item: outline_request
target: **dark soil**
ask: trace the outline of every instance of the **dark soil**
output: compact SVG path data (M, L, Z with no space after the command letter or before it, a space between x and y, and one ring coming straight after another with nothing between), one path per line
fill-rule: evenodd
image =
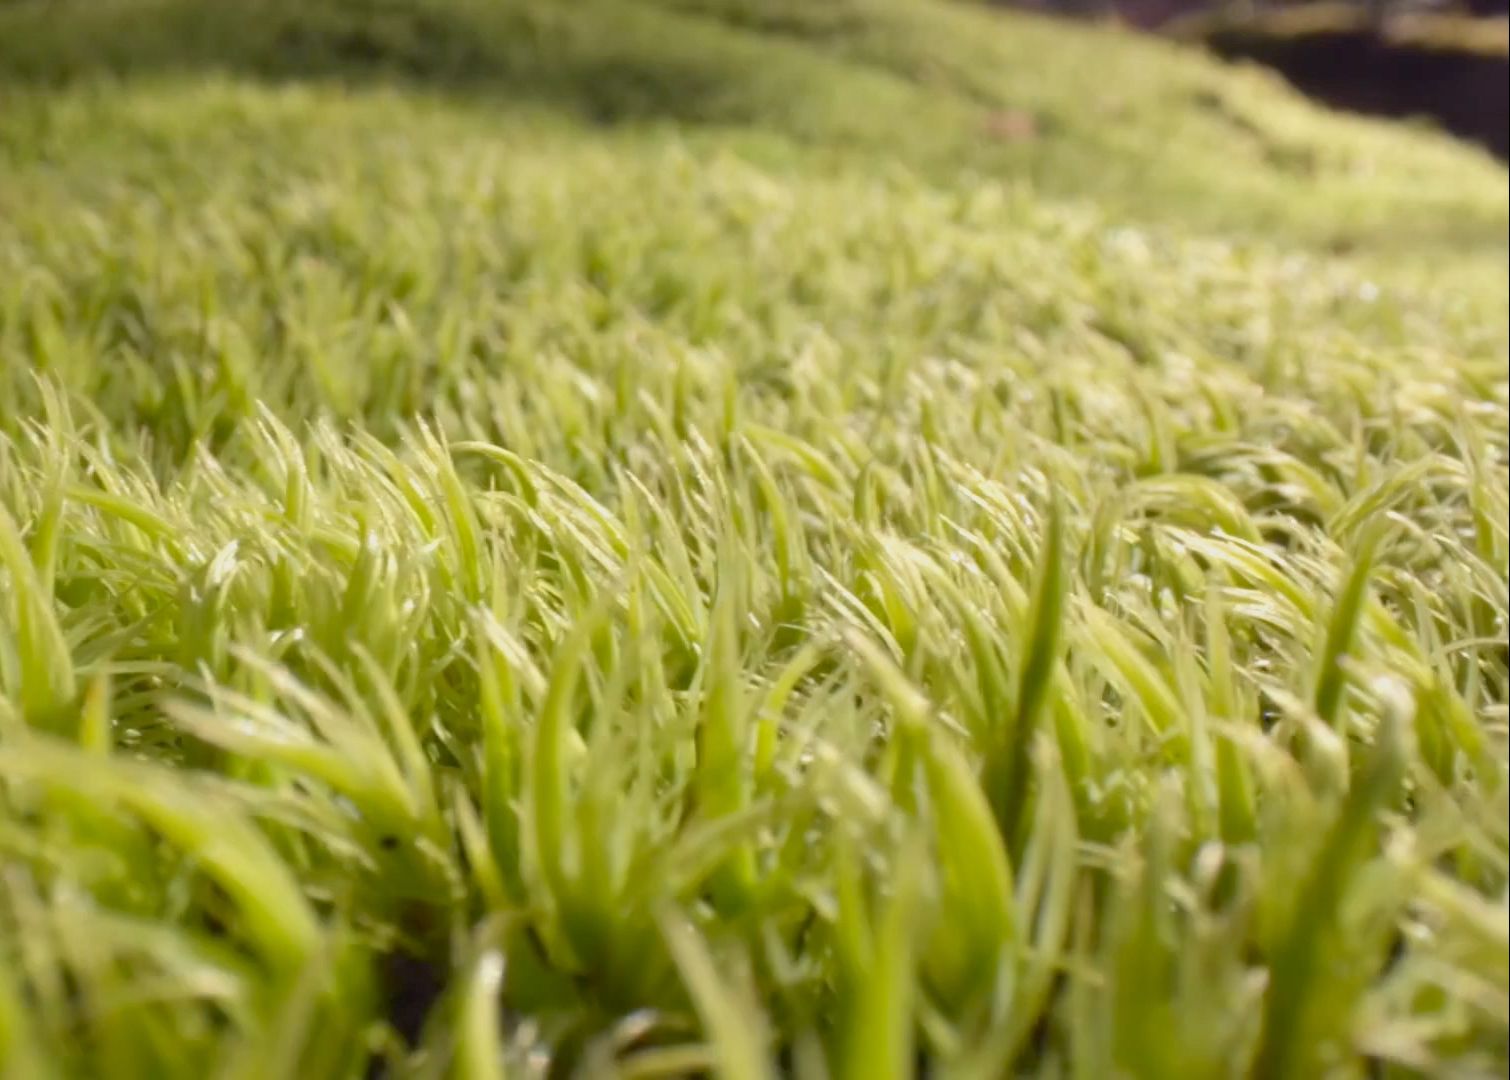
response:
M1205 39L1206 46L1224 58L1254 61L1277 70L1301 91L1333 107L1390 118L1428 118L1450 133L1483 146L1503 160L1510 156L1510 94L1509 65L1504 55L1387 40L1366 29L1319 30L1304 34L1274 35L1242 27L1214 30Z

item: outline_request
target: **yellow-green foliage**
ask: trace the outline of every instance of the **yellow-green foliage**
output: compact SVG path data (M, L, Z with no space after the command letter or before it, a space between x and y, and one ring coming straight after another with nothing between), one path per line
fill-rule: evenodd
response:
M9 1076L854 1076L1278 1077L1503 1073L1507 1031L1507 342L1504 170L1447 140L1319 114L1273 84L1149 42L913 0L227 3L22 0L0 7L0 1073Z

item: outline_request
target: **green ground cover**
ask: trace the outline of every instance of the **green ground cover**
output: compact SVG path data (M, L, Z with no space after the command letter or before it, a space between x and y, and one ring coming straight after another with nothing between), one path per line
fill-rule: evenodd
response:
M1502 1076L1507 1060L1507 791L1507 202L1505 169L1444 137L1320 113L1267 77L1116 33L915 0L707 0L230 2L13 0L0 5L0 1072L15 1077L465 1076L1200 1077Z

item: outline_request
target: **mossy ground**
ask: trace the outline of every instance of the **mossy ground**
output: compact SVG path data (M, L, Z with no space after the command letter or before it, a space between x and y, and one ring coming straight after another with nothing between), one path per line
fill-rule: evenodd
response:
M998 1076L1491 1075L1506 1068L1507 659L1506 173L1444 137L1321 114L1267 78L1119 34L912 0L228 3L18 1L0 9L0 1060L13 1076L663 1075Z

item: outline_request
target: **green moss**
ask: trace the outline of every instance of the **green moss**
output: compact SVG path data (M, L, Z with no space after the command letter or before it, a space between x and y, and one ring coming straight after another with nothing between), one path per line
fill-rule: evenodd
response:
M1321 114L1270 81L1111 32L898 0L816 4L665 2L194 5L136 0L44 5L21 0L0 9L0 1067L14 1076L689 1075L1148 1075L1502 1072L1505 1064L1507 417L1504 169L1441 138Z

